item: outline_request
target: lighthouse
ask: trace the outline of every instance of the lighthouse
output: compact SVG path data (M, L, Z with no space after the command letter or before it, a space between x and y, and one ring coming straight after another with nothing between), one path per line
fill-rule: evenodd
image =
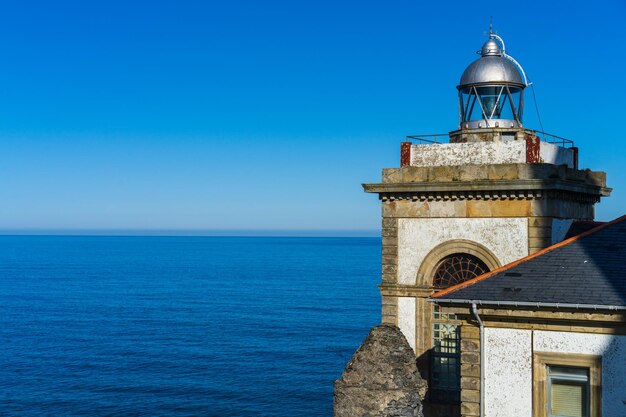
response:
M379 287L382 304L382 324L399 328L414 353L421 376L428 382L428 390L423 402L426 416L451 416L472 415L461 411L461 397L477 393L476 381L461 377L461 367L471 370L478 365L472 355L465 354L459 322L454 314L439 309L426 300L435 292L463 282L525 257L563 240L573 225L583 225L594 220L594 205L610 194L605 174L578 168L578 149L571 140L526 126L523 121L525 91L529 84L522 66L508 53L503 39L491 31L479 51L480 56L465 68L457 85L459 122L454 130L440 135L410 135L400 144L399 167L383 169L381 182L363 184L364 191L378 195L382 208L382 269Z

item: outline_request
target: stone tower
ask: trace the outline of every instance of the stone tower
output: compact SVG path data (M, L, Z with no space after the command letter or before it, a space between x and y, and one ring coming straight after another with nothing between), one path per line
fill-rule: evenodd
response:
M503 40L492 32L480 52L481 56L467 67L458 86L460 123L458 129L448 134L448 143L440 143L439 137L412 136L401 144L400 167L384 169L381 183L363 184L366 192L377 193L382 204L382 281L379 286L382 298L382 323L398 326L415 352L420 370L429 385L425 416L460 416L460 369L462 365L458 329L454 316L437 311L426 300L434 291L458 283L517 260L562 240L574 222L594 220L594 203L609 195L604 173L578 169L578 151L569 140L528 129L522 123L524 89L528 85L523 69L505 50Z

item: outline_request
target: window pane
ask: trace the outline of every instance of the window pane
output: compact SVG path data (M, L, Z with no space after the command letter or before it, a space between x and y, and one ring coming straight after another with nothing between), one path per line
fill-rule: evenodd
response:
M460 327L452 324L433 323L434 346L431 355L431 386L429 391L430 399L435 402L458 403L460 400Z
M580 368L556 366L550 366L548 370L549 380L549 405L550 417L588 417L589 413L589 368Z
M585 402L585 386L578 383L557 382L553 382L551 392L551 416L568 417L584 417L586 416L584 404Z
M571 380L588 381L588 369L582 368L560 367L550 366L550 374L551 378L561 378Z

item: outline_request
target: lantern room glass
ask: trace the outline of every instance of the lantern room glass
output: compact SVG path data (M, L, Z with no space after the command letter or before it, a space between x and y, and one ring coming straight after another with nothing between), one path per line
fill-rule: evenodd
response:
M483 86L470 86L459 89L459 113L462 127L522 127L523 101L523 88L506 85L485 85Z

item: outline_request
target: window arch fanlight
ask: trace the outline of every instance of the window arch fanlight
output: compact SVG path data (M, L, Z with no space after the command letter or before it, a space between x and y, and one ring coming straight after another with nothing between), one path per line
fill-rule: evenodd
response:
M481 244L467 240L456 239L445 242L435 247L424 259L418 271L416 284L423 287L434 287L438 289L472 278L486 272L491 271L501 266L500 262L492 252Z
M433 286L438 289L443 289L466 281L488 272L489 268L481 259L476 256L464 253L458 253L449 255L440 261L433 275Z

